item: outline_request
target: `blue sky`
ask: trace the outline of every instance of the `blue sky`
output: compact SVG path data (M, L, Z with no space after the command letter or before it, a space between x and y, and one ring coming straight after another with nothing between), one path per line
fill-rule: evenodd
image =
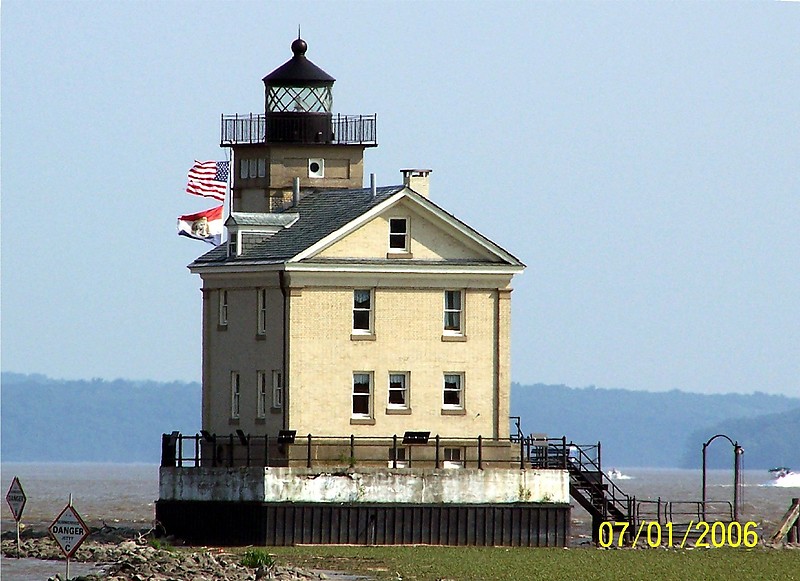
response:
M800 382L800 3L487 3L43 2L11 0L2 3L2 370L73 378L196 380L200 377L200 281L184 267L208 246L175 235L176 216L212 206L182 191L193 159L225 159L218 145L220 115L263 111L263 76L287 60L299 24L309 45L308 57L334 77L334 112L377 113L379 148L367 151L366 172L376 172L379 185L399 184L401 167L432 167L432 199L522 259L528 266L513 292L512 377L517 382L714 393L759 391L799 395Z

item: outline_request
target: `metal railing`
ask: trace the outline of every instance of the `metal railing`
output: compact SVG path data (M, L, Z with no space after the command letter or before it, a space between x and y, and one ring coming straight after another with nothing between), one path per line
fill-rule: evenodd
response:
M579 445L571 442L563 445L568 446L569 450L568 460L570 469L581 472L594 478L599 489L603 490L605 499L604 510L607 514L607 505L614 507L620 514L631 516L632 510L632 498L621 490L608 475L601 470L601 443L589 445Z
M540 463L533 465L526 451L528 441L514 442L509 438L502 439L450 437L438 435L410 440L401 435L383 436L318 436L310 434L295 437L245 434L241 432L222 436L206 433L187 435L175 432L162 435L162 466L192 467L207 466L298 466L310 468L345 468L357 466L377 466L393 468L478 468L496 467L525 469L545 467ZM563 455L560 459L550 455L546 467L563 469L566 461Z
M221 115L221 133L220 146L226 146L248 144L266 144L268 135L276 136L270 128L270 116L263 114L255 114L251 113L243 115ZM363 145L377 145L377 118L376 114L366 115L345 115L337 114L330 117L330 132L323 136L322 142L340 145L350 144ZM279 141L284 142L291 141L289 134L282 136ZM285 126L286 120L281 118L280 124ZM320 120L308 118L317 124Z

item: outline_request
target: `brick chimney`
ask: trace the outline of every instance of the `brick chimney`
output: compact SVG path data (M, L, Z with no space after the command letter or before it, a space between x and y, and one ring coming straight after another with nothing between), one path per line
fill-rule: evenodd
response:
M429 176L432 171L431 169L402 169L401 171L403 178L403 185L413 190L419 194L427 198L429 197L429 186L430 180Z

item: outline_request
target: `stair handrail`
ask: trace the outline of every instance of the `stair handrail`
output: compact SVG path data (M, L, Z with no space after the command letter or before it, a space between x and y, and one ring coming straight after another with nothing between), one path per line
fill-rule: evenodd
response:
M603 472L599 464L594 461L585 451L584 448L594 447L594 445L578 445L571 441L568 445L570 450L569 461L572 466L576 466L581 472L598 472L601 476L601 484L610 483L609 491L611 492L609 500L614 504L621 513L631 516L628 512L630 507L630 496L625 493ZM595 470L587 470L587 465ZM572 454L576 451L576 455Z

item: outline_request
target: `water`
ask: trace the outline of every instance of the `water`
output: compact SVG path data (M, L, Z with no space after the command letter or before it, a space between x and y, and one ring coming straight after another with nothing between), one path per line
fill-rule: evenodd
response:
M158 495L158 466L138 464L64 464L6 463L0 467L0 482L4 496L15 475L19 477L27 498L22 520L24 526L44 531L66 505L69 495L73 494L73 504L89 526L101 526L105 523L114 526L149 527L154 518L154 503ZM766 471L745 470L743 474L742 509L741 521L757 522L759 538L772 534L789 507L792 499L800 496L800 479L774 481ZM654 469L621 469L628 478L614 481L627 494L634 495L640 500L700 500L702 479L700 470ZM7 581L44 579L64 570L64 562L2 559L2 578ZM733 471L711 470L708 474L708 499L733 501ZM573 531L578 545L588 535L591 518L573 501ZM6 502L2 502L2 531L14 531L14 521ZM72 563L71 575L92 571L93 566Z
M775 481L766 470L743 470L740 522L755 521L760 539L767 535L772 535L791 504L791 499L800 497L800 479ZM702 497L702 470L660 469L644 469L630 468L619 471L630 478L615 479L614 483L626 494L635 496L637 501L647 500L678 501L699 501ZM707 500L733 502L733 470L709 470L707 474ZM591 521L590 516L573 501L573 535L589 535Z
M109 464L87 463L66 464L48 463L3 463L0 469L0 482L3 488L3 498L15 474L19 478L27 498L21 523L39 529L50 525L67 504L69 495L73 494L73 505L89 526L101 526L105 523L114 526L130 526L141 528L149 526L154 519L154 503L158 496L158 466L146 464ZM14 530L14 521L7 504L2 502L2 531Z

